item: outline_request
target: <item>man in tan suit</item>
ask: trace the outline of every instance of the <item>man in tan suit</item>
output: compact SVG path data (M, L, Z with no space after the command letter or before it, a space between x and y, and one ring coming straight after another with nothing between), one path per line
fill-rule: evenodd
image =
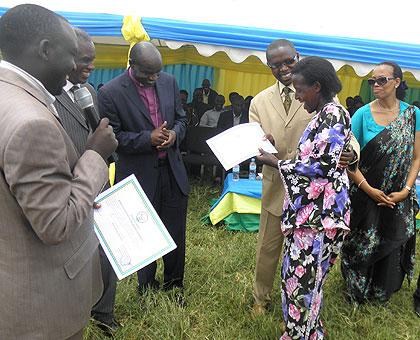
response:
M277 155L278 159L291 159L295 157L298 142L302 134L312 117L303 107L302 103L295 99L291 72L299 59L299 54L291 42L283 39L272 42L268 47L266 53L268 65L277 81L274 85L262 91L252 100L249 112L249 122L258 122L278 151ZM263 174L262 208L261 209L259 235L257 247L255 278L253 290L254 301L253 312L256 315L264 313L269 302L283 241L280 223L285 191L278 170L274 168L264 165ZM344 153L340 161L345 165L354 158L353 150L348 153ZM355 150L358 146L357 141L355 147Z
M116 149L117 143L107 120L103 120L96 131L89 137L85 152L79 157L71 140L61 125L53 104L55 95L59 95L66 82L66 76L75 66L74 58L77 51L76 37L71 26L65 19L42 7L34 5L20 5L9 10L0 19L0 48L3 58L0 64L0 123L2 130L0 138L0 338L9 340L20 339L82 339L83 328L89 320L91 307L100 297L102 284L98 253L98 242L92 227L92 207L94 199L108 179L105 159Z

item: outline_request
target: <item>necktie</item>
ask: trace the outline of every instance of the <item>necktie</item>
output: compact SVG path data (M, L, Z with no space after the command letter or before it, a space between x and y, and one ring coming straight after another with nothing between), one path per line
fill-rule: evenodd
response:
M284 99L283 102L284 108L286 112L287 115L289 112L292 100L290 95L291 89L287 86L283 88Z
M76 85L73 85L70 89L69 91L70 95L71 99L72 97L73 102L75 102L75 99L74 92L79 89L81 88Z

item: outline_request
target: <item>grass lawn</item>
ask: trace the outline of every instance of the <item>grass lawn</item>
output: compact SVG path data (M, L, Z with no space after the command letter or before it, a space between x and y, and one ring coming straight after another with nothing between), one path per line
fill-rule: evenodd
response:
M208 212L210 198L219 196L219 190L209 186L194 184L190 195L187 226L187 243L185 287L186 308L181 308L175 303L173 293L149 291L141 297L136 293L137 279L135 274L118 283L115 316L124 325L115 335L115 339L148 339L153 340L180 339L218 339L222 340L251 339L278 339L280 335L281 308L280 303L279 274L275 282L272 310L266 315L253 319L250 314L252 303L252 288L257 234L229 232L220 227L203 226L200 221L201 217ZM420 339L420 320L413 311L413 294L420 265L418 265L411 287L405 282L402 289L395 294L386 306L366 305L357 309L346 303L343 297L343 285L338 262L330 274L324 291L325 301L322 316L328 332L328 339L394 339ZM104 335L91 323L85 333L85 339L103 339ZM158 277L162 282L162 265L159 260Z

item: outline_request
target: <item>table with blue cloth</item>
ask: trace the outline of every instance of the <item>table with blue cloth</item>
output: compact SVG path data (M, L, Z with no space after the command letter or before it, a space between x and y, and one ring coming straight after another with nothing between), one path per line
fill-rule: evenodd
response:
M230 172L225 179L223 191L219 199L213 205L210 210L208 217L211 224L215 225L220 222L223 221L228 230L242 231L251 232L258 231L259 227L259 220L261 209L262 180L239 179L238 181L234 181Z

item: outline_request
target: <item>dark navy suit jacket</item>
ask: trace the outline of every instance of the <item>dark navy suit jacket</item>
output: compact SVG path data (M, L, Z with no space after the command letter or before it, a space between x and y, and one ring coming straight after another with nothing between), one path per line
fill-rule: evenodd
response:
M217 128L225 130L230 128L233 127L234 122L233 115L233 110L228 110L230 111L225 111L220 114L217 125ZM248 123L249 119L248 114L244 113L242 113L240 119L240 124Z
M135 174L147 196L152 200L154 196L158 181L158 153L155 147L151 145L151 132L155 129L149 111L141 99L133 82L126 71L103 86L98 93L98 103L100 116L109 118L119 144L117 150L119 158L116 165L116 180L119 181L130 175ZM174 77L162 71L155 85L159 100L163 121L167 121L167 128L175 131L177 138L173 146L166 150L171 170L182 193L187 196L189 190L188 179L179 149L180 144L185 135L186 129L186 116L180 100L178 86Z

